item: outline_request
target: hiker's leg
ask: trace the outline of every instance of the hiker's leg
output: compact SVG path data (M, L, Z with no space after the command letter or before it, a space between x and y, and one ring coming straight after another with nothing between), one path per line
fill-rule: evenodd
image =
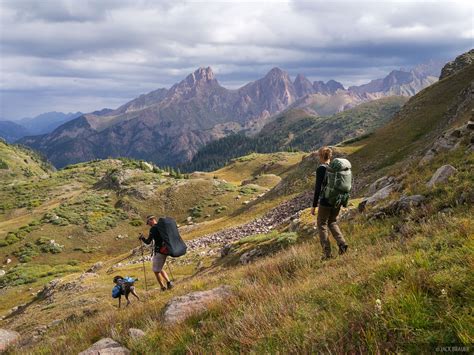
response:
M323 252L324 258L331 258L331 248L328 236L328 221L330 213L331 207L319 206L318 208L317 223L320 242Z
M329 228L331 232L332 235L336 241L339 247L340 246L346 245L346 242L342 233L337 223L337 218L340 211L340 208L332 208L330 212L328 223L329 223Z
M165 262L166 258L166 256L158 253L154 255L153 260L153 271L162 289L166 288L165 284L162 280L160 276L162 273L163 266Z
M165 272L167 271L162 270L161 273L162 277L167 281L165 282L170 282L170 279L167 273Z
M119 304L118 308L121 308L121 296L118 298Z
M163 282L161 277L160 276L161 272L154 272L155 275L157 280L161 287L162 288L166 287L165 286L164 282Z
M131 305L131 303L128 297L128 294L126 294L125 297L127 302L126 305L127 307L130 303Z

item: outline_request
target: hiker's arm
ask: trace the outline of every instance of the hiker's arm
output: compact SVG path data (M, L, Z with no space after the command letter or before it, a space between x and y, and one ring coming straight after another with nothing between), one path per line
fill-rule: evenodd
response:
M318 206L319 200L320 195L326 171L325 167L321 165L317 168L316 173L316 180L314 194L313 202L312 207L314 208Z
M154 233L155 229L154 228L150 229L150 230L148 238L142 237L141 238L142 241L146 244L150 244L152 242L154 235Z

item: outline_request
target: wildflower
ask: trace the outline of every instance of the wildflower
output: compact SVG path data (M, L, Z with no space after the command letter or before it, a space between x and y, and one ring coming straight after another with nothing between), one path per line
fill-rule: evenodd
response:
M375 304L375 309L376 313L380 314L383 313L382 308L382 303L380 299L376 299Z
M441 290L441 295L443 296L447 296L447 291L444 289Z

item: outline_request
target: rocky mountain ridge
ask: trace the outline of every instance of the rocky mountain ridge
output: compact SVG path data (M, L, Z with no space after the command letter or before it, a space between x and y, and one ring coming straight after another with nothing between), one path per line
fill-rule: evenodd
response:
M190 160L199 148L210 142L235 132L244 131L253 136L277 113L294 106L307 108L313 115L326 115L338 112L373 99L396 94L409 96L433 82L422 75L419 79L414 71L407 73L401 71L393 72L387 77L360 87L352 87L347 90L338 82L331 80L326 83L319 81L312 83L300 73L293 82L288 74L279 68L273 68L262 78L235 90L226 89L219 84L211 67L198 69L169 89L159 89L139 97L114 110L104 110L84 115L59 127L50 134L23 138L21 142L42 152L58 167L77 162L101 158L125 156L152 161L160 165L176 165Z

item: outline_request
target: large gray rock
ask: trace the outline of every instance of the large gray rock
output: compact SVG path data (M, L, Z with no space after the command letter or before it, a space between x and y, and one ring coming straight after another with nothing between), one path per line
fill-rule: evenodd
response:
M86 350L79 353L79 355L100 355L104 354L111 355L117 355L130 354L130 351L117 342L110 338L104 338L96 342L91 347Z
M10 330L4 329L0 329L0 352L1 352L5 351L7 347L14 344L20 339L20 335L18 332Z
M447 182L448 178L457 172L457 169L453 167L454 166L447 164L449 165L444 165L437 169L437 170L427 184L428 187L433 187L437 184L441 184Z
M368 206L374 205L378 203L378 202L387 198L388 198L391 193L397 190L399 186L394 183L392 183L380 189L371 196L362 200L360 203L358 208L360 212L363 212L366 208Z
M182 296L175 297L170 300L165 307L163 319L165 324L169 325L181 322L193 314L201 313L207 310L212 303L220 302L230 297L232 293L230 286L225 285L206 291L198 291Z
M395 182L395 178L391 176L385 176L381 178L380 178L370 185L368 191L369 195L373 195L378 191L383 188L394 183Z

